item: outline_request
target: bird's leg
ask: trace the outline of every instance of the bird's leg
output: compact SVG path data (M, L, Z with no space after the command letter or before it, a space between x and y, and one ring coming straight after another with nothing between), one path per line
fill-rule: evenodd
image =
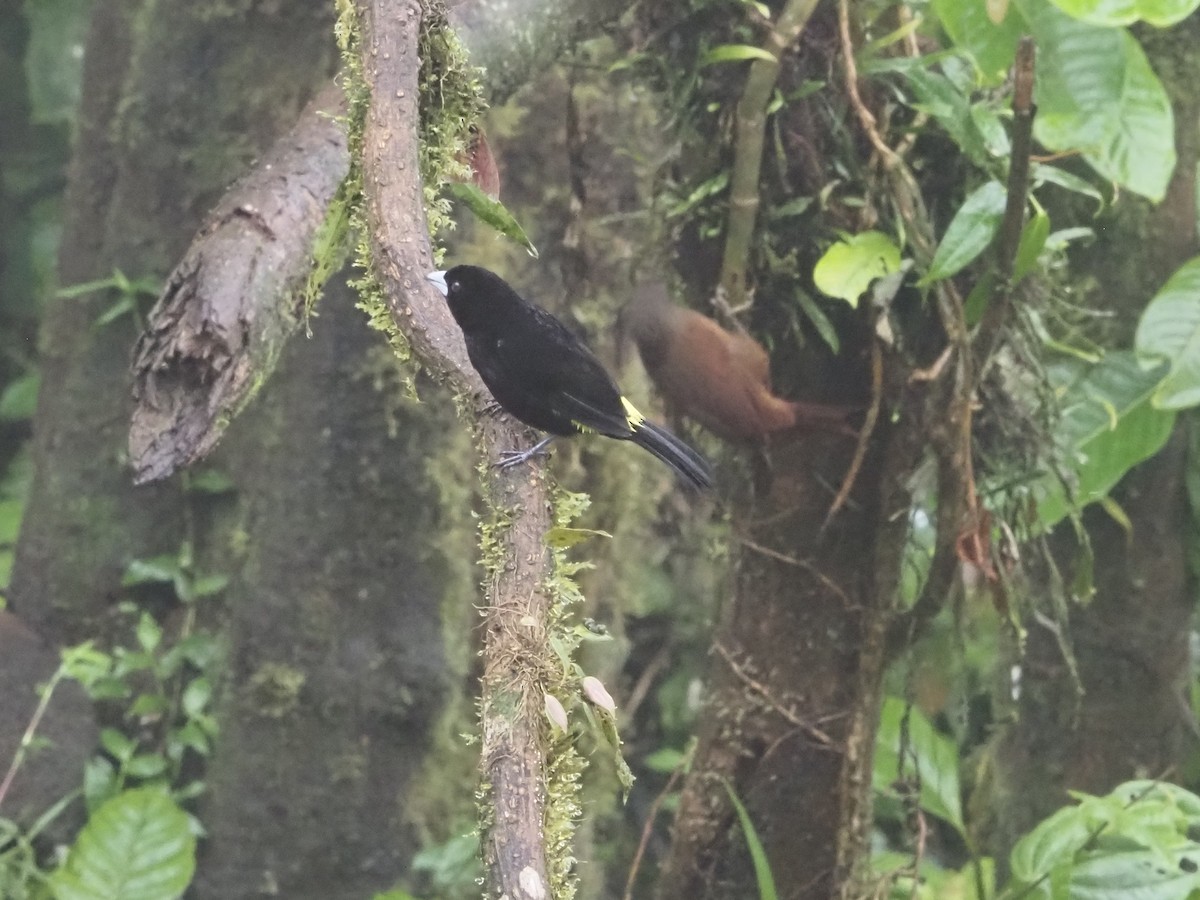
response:
M502 471L522 464L539 455L546 455L547 448L555 437L551 435L540 440L534 446L522 451L503 451L500 455L500 459L496 464Z

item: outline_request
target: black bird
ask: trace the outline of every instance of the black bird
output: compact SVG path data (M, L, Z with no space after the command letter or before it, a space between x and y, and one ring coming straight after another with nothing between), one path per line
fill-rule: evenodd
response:
M543 451L554 437L592 432L641 445L697 488L708 489L713 484L709 466L701 456L669 432L651 423L625 398L595 355L553 315L523 298L495 273L481 267L460 265L443 272L434 272L426 277L446 298L451 312L463 331L469 358L500 407L524 423L551 435L528 450L507 455L500 464L503 468L516 465Z

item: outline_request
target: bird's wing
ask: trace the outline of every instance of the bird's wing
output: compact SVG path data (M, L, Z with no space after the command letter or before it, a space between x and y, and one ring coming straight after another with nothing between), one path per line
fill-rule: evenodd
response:
M616 437L627 437L631 430L619 392L611 377L587 346L556 318L538 307L527 305L508 320L502 337L494 340L483 366L476 365L498 400L520 418L540 428L557 433L567 433L573 428L594 431Z

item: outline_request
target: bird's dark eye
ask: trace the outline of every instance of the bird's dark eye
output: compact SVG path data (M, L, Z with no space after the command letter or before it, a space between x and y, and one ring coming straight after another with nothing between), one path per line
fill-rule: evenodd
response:
M459 291L461 287L461 283L457 281L451 281L448 286L448 291L451 293L455 293Z

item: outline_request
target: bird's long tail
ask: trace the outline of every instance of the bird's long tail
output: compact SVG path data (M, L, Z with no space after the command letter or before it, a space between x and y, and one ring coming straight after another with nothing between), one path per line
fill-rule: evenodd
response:
M630 440L644 448L675 471L681 477L700 490L709 490L712 486L712 474L708 463L702 456L681 440L666 430L644 419L633 426Z

